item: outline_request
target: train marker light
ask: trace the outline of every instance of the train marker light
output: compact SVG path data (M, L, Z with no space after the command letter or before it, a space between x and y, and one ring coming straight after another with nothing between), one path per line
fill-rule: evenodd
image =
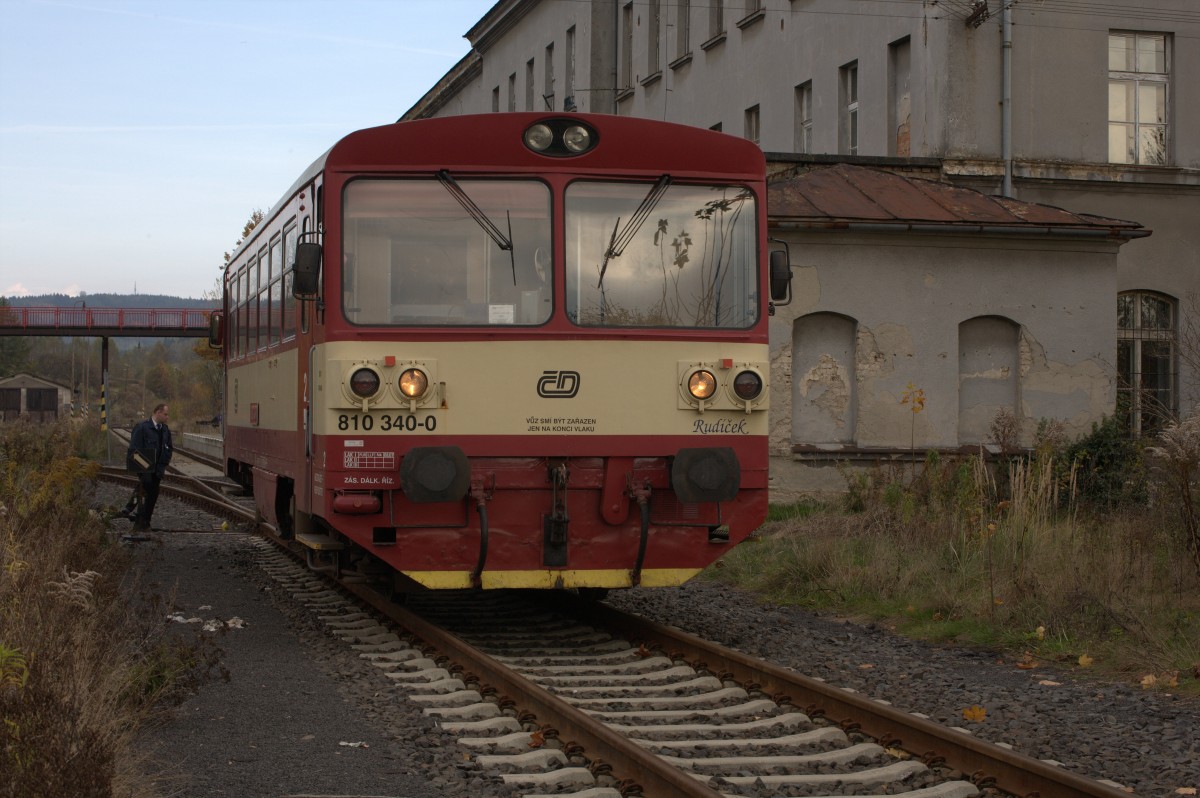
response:
M553 132L548 125L539 123L534 125L527 129L524 136L526 145L531 149L539 152L543 152L549 148L553 142Z
M352 373L350 380L350 388L353 393L360 398L367 399L378 393L381 384L379 375L371 368L359 368Z
M406 398L415 399L419 398L424 395L428 387L428 379L424 372L415 368L408 368L400 375L398 386L401 392Z
M717 387L717 381L714 375L710 372L706 370L697 370L690 375L688 379L688 391L695 398L699 400L707 400L713 396Z
M735 378L733 384L733 390L737 397L748 402L754 400L761 394L763 387L763 381L761 376L757 372L747 370L739 373Z

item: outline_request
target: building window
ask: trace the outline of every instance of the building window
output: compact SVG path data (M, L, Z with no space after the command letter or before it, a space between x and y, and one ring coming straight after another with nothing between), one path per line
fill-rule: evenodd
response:
M755 105L745 110L744 119L744 137L749 140L757 144L760 139L760 116L759 105Z
M555 110L554 69L554 43L549 43L545 49L544 74L543 99L547 110Z
M765 17L762 0L745 0L744 5L745 14L737 23L738 28L744 29L761 20Z
M889 45L888 59L889 73L888 121L890 134L888 144L890 156L909 157L911 153L911 93L910 82L911 62L910 39L906 37Z
M812 83L808 81L795 87L795 135L794 148L796 152L805 154L813 152Z
M534 59L530 59L526 64L525 85L525 111L531 111L535 110L535 92L534 83L535 63Z
M499 112L500 108L500 86L495 86L492 91L492 112Z
M569 111L575 110L577 105L574 96L575 62L575 27L571 26L566 32L566 48L564 90L564 110Z
M858 65L856 61L842 67L840 71L840 107L841 111L839 129L839 153L853 155L858 155Z
M516 73L511 73L508 79L508 97L507 110L510 112L516 112Z
M709 0L709 39L714 38L719 36L725 32L724 15L724 0Z
M676 26L676 44L675 59L681 58L690 52L689 28L690 24L690 0L679 0L676 4L677 9Z
M1115 163L1162 165L1167 163L1167 123L1169 92L1169 71L1168 37L1164 34L1114 32L1109 34L1109 161Z
M660 33L661 29L660 20L661 9L660 0L649 0L647 35L647 74L654 74L660 71Z
M722 124L723 123L719 122L709 127L709 129L716 132L722 132Z
M1134 291L1121 293L1118 298L1118 414L1135 437L1153 432L1177 414L1176 329L1176 302L1169 297L1155 293Z
M621 49L622 47L620 66L619 88L623 90L632 88L633 76L632 63L633 27L633 4L629 3L622 8Z

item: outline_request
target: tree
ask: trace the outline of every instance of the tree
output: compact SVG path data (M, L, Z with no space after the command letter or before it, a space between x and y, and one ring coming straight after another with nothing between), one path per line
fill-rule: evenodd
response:
M235 251L246 239L249 235L265 217L264 212L260 209L254 209L244 226L241 235L233 247ZM224 253L224 261L226 264L232 259L232 253L228 251Z
M0 376L11 376L19 372L30 371L29 352L29 342L25 337L13 335L0 336ZM6 298L0 296L0 320L4 320L10 306Z

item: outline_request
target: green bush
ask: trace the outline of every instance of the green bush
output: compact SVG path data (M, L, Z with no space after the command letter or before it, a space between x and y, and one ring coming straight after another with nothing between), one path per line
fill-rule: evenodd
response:
M1148 497L1148 484L1141 443L1131 439L1115 417L1108 417L1099 423L1093 423L1092 432L1066 447L1063 460L1066 467L1075 466L1076 499L1087 508L1101 510L1146 504Z

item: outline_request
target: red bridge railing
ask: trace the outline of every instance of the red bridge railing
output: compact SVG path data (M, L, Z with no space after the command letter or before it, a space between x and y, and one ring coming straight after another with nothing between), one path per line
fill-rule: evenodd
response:
M51 335L120 335L147 334L165 336L197 337L207 334L211 309L151 308L21 307L11 306L0 309L0 334Z

